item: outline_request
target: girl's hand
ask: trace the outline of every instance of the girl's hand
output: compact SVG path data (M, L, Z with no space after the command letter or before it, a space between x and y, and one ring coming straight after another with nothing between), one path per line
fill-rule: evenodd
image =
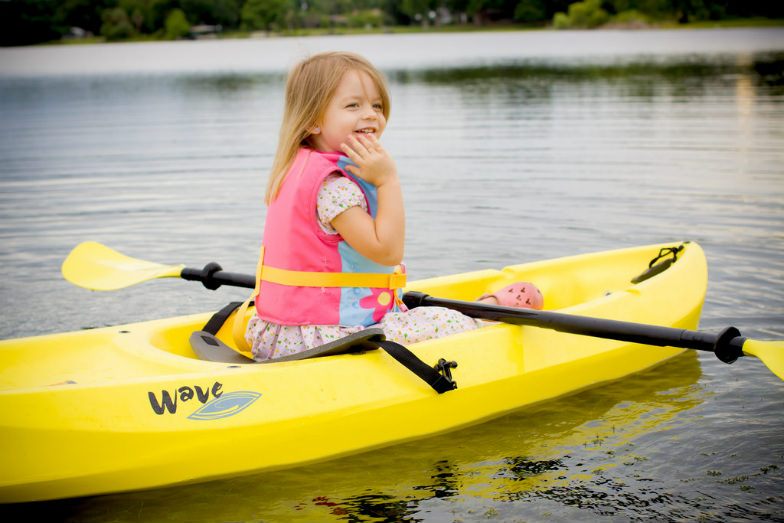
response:
M374 136L361 136L350 136L341 148L360 168L350 165L346 166L346 170L377 187L377 200L378 206L375 219L359 207L351 207L333 219L332 225L349 245L365 257L381 265L394 266L401 262L404 254L405 222L402 195L395 164L391 157Z
M378 187L392 181L397 182L397 172L395 164L392 158L379 142L375 135L363 136L350 135L345 143L341 144L341 149L360 169L348 164L346 168L349 172Z

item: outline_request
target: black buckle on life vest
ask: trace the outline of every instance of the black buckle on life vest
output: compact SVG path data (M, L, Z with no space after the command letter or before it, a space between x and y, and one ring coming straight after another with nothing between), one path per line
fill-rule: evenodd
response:
M452 390L457 389L457 382L452 377L451 368L455 368L458 366L456 361L448 361L441 357L438 362L434 367L440 374L442 378L439 381L444 383L443 389L448 390Z

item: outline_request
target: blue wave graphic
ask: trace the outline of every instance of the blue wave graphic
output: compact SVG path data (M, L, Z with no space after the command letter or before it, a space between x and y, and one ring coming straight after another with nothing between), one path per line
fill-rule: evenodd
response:
M202 420L214 420L232 416L240 412L249 406L261 396L261 393L250 391L236 391L225 393L204 405L190 415L187 419Z

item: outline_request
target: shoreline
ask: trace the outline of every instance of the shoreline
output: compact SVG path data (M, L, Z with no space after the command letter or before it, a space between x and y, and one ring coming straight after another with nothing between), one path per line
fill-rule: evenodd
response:
M609 23L596 29L556 29L550 24L542 26L529 26L509 23L489 24L479 26L471 24L432 26L425 28L418 26L395 26L367 29L299 29L278 33L258 31L233 31L217 35L213 34L203 37L181 39L176 41L231 40L254 39L283 39L295 37L326 36L345 36L387 34L419 34L452 33L561 31L565 33L572 31L600 31L611 30L644 31L691 29L744 28L759 28L784 27L784 19L746 18L695 22L684 24L665 22L650 24L627 24ZM15 48L70 45L113 44L174 41L150 36L111 41L107 40L103 37L92 37L65 39L20 46L5 46L1 48Z
M71 45L7 47L0 49L0 80L14 78L128 75L162 76L182 74L209 75L282 74L290 68L294 58L339 48L358 49L386 71L438 69L453 67L485 67L485 56L493 56L496 64L515 63L577 65L630 63L656 56L656 61L689 61L697 54L712 56L712 60L737 60L737 56L750 57L756 53L775 53L779 58L784 50L784 30L779 27L734 27L711 30L693 29L681 30L667 29L640 31L618 30L449 32L387 33L301 37L207 39L194 41L162 41L134 42L116 45Z

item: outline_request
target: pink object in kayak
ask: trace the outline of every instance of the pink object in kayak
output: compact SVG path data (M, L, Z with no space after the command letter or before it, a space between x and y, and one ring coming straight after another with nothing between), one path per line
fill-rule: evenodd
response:
M543 296L540 290L533 284L529 282L517 282L483 297L495 297L499 305L503 306L541 310L543 307Z

